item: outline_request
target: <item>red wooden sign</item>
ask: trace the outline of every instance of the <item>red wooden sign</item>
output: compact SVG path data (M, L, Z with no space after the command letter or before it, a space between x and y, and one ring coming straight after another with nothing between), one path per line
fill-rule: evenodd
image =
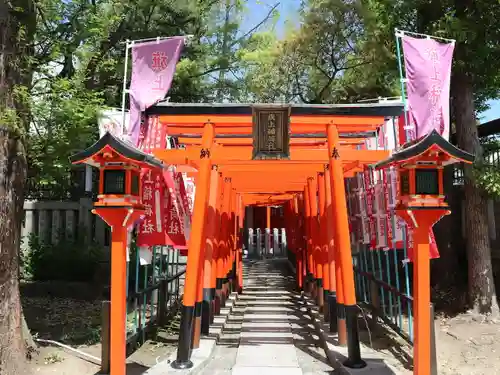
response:
M178 200L178 196L176 193L176 189L174 180L170 171L164 171L163 175L165 182L165 206L166 208L164 218L166 225L166 238L168 244L182 250L187 250L187 242L185 236L183 219L180 213L181 209Z
M139 227L137 242L137 246L145 246L166 245L165 240L165 231L163 219L164 203L163 194L164 196L164 182L159 170L145 169L142 174L141 180L143 188L142 191L142 198L145 209L145 217Z

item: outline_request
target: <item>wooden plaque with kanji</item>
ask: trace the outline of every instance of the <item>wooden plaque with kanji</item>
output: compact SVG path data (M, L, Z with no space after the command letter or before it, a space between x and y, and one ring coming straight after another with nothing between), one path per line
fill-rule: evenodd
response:
M272 159L289 159L289 107L253 107L253 160Z

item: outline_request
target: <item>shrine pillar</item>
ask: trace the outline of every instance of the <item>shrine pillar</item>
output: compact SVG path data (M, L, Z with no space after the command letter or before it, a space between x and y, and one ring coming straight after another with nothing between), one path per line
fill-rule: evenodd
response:
M255 256L256 246L253 246L253 235L255 234L254 221L254 211L253 206L246 206L245 209L244 219L245 227L245 241L249 257Z
M212 166L210 186L210 192L206 226L206 241L203 277L203 295L201 323L201 333L205 335L209 335L209 328L214 316L214 309L215 291L216 287L215 282L216 264L214 261L216 253L216 234L219 227L218 222L218 205L220 198L219 175L217 170L217 166Z
M312 238L310 221L311 217L309 190L310 190L309 183L307 183L304 192L304 211L305 221L304 225L305 235L305 250L304 252L305 272L306 279L305 277L306 288L305 292L310 295L312 295L313 285L313 269L312 246Z
M355 292L353 266L350 242L350 235L348 221L344 175L341 156L339 152L339 136L337 127L333 124L327 124L327 134L329 158L329 164L332 194L332 202L335 206L334 213L334 226L336 234L335 238L336 248L340 254L339 258L342 272L342 277L344 297L344 305L338 304L338 312L340 316L345 315L347 334L348 357L344 364L348 368L362 368L367 365L361 358L358 325L357 321L359 309L356 303L356 296Z
M271 242L271 224L272 226L271 217L271 208L270 206L266 206L266 228L264 228L265 232L265 254L268 256L270 254L272 245Z
M342 274L340 264L340 256L335 239L334 220L334 214L332 201L331 180L329 165L325 165L325 172L326 207L327 232L328 240L328 256L330 284L330 293L328 298L329 310L329 314L330 332L334 333L338 333L338 341L340 345L345 346L347 342L345 320L343 315L337 313L338 309L338 305L343 306L344 304L342 278Z
M308 270L307 267L307 223L305 211L305 195L306 194L302 193L298 200L299 220L299 228L301 229L300 234L300 242L301 252L302 266L301 270L302 274L302 282L304 292L307 285L307 280L306 278Z
M198 272L198 281L197 298L195 306L195 315L193 329L192 349L198 349L202 331L208 333L209 331L210 317L213 312L211 309L213 300L210 296L211 260L213 253L213 239L216 213L215 210L217 195L218 181L217 166L213 165L210 178L210 189L209 200L207 210L207 218L204 229L205 230L204 237L205 240L204 255L201 259Z
M219 315L222 304L222 293L223 277L221 276L223 271L223 259L222 261L223 247L222 224L222 219L225 201L224 196L225 191L227 187L221 172L218 172L218 187L219 187L216 223L214 255L212 261L212 267L213 271L212 284L215 288L214 315Z
M223 207L221 221L221 237L219 251L219 261L218 266L221 290L221 307L225 307L228 294L228 282L227 275L228 271L229 243L230 219L231 203L231 197L232 187L231 178L224 177L224 186Z
M239 209L239 197L234 190L232 193L232 212L231 219L232 217L231 226L232 237L231 244L231 260L229 274L229 279L230 291L233 292L239 290L237 285L238 281L238 241L239 235L238 237L239 218L240 214Z
M318 186L317 179L313 178L309 178L308 181L310 209L310 217L309 224L310 222L311 245L311 259L313 279L312 286L312 296L315 300L318 295L318 290L320 286L320 282L322 271L321 265L318 256L318 209L317 190Z
M227 241L226 242L227 249L225 261L226 261L225 272L225 292L226 300L228 299L230 294L232 291L233 268L234 264L233 262L234 254L234 222L235 212L234 214L235 198L234 200L235 192L231 187L230 194L230 198L228 216L228 222L226 234Z
M329 313L328 302L328 298L330 287L330 274L328 258L328 223L326 217L326 196L325 173L322 172L318 174L319 206L319 234L321 243L320 251L322 271L322 287L323 291L321 295L320 305L323 311L325 321L328 321Z
M326 288L327 291L329 286L328 273L328 264L325 260L326 231L324 227L325 222L324 218L325 212L325 196L324 173L320 172L318 175L318 191L319 209L317 215L317 244L316 248L317 256L318 281L317 302L320 313L324 313L324 305L325 297L324 292Z
M294 249L296 257L296 265L297 285L298 291L303 290L303 278L304 274L303 253L304 250L301 247L302 242L303 238L298 237L301 233L300 229L299 216L300 212L299 207L299 200L297 195L295 195L292 203L293 209L293 220L292 222L294 234Z
M191 349L191 343L193 328L193 322L195 314L195 306L197 298L198 284L203 282L198 276L200 268L200 264L204 258L205 241L204 234L205 222L210 191L211 169L210 153L214 138L214 125L210 123L206 123L204 127L200 157L199 167L193 214L192 228L189 242L183 302L181 313L181 318L177 356L176 360L172 363L172 367L176 369L186 369L191 368L194 364L190 361Z
M238 271L237 278L238 276L237 283L238 286L237 293L240 294L243 292L243 255L244 231L244 218L246 210L245 211L245 206L243 202L243 198L239 195L238 197L239 209L239 222L238 239L239 237L238 245L238 249L237 256L238 254L237 265L237 273Z
M267 229L271 229L272 228L271 225L272 225L271 220L271 208L270 206L266 206L266 227Z

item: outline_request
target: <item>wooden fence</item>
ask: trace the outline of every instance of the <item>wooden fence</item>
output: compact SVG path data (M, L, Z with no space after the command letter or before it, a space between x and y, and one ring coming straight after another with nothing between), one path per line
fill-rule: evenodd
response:
M24 205L25 216L22 229L23 247L26 248L30 236L34 235L44 242L52 244L55 244L65 240L80 240L84 242L95 242L105 247L109 247L110 239L110 232L109 227L102 219L91 212L93 205L93 201L89 198L82 198L78 201L26 201Z

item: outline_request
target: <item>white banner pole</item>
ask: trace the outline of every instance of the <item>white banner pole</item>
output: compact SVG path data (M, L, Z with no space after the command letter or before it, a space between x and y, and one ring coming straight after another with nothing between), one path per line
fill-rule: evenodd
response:
M126 42L126 50L125 54L124 71L123 79L122 96L122 127L123 135L122 139L125 139L128 129L126 129L125 113L126 97L127 92L128 94L127 83L127 78L129 53L129 49L133 44L135 42L130 42L128 39Z

